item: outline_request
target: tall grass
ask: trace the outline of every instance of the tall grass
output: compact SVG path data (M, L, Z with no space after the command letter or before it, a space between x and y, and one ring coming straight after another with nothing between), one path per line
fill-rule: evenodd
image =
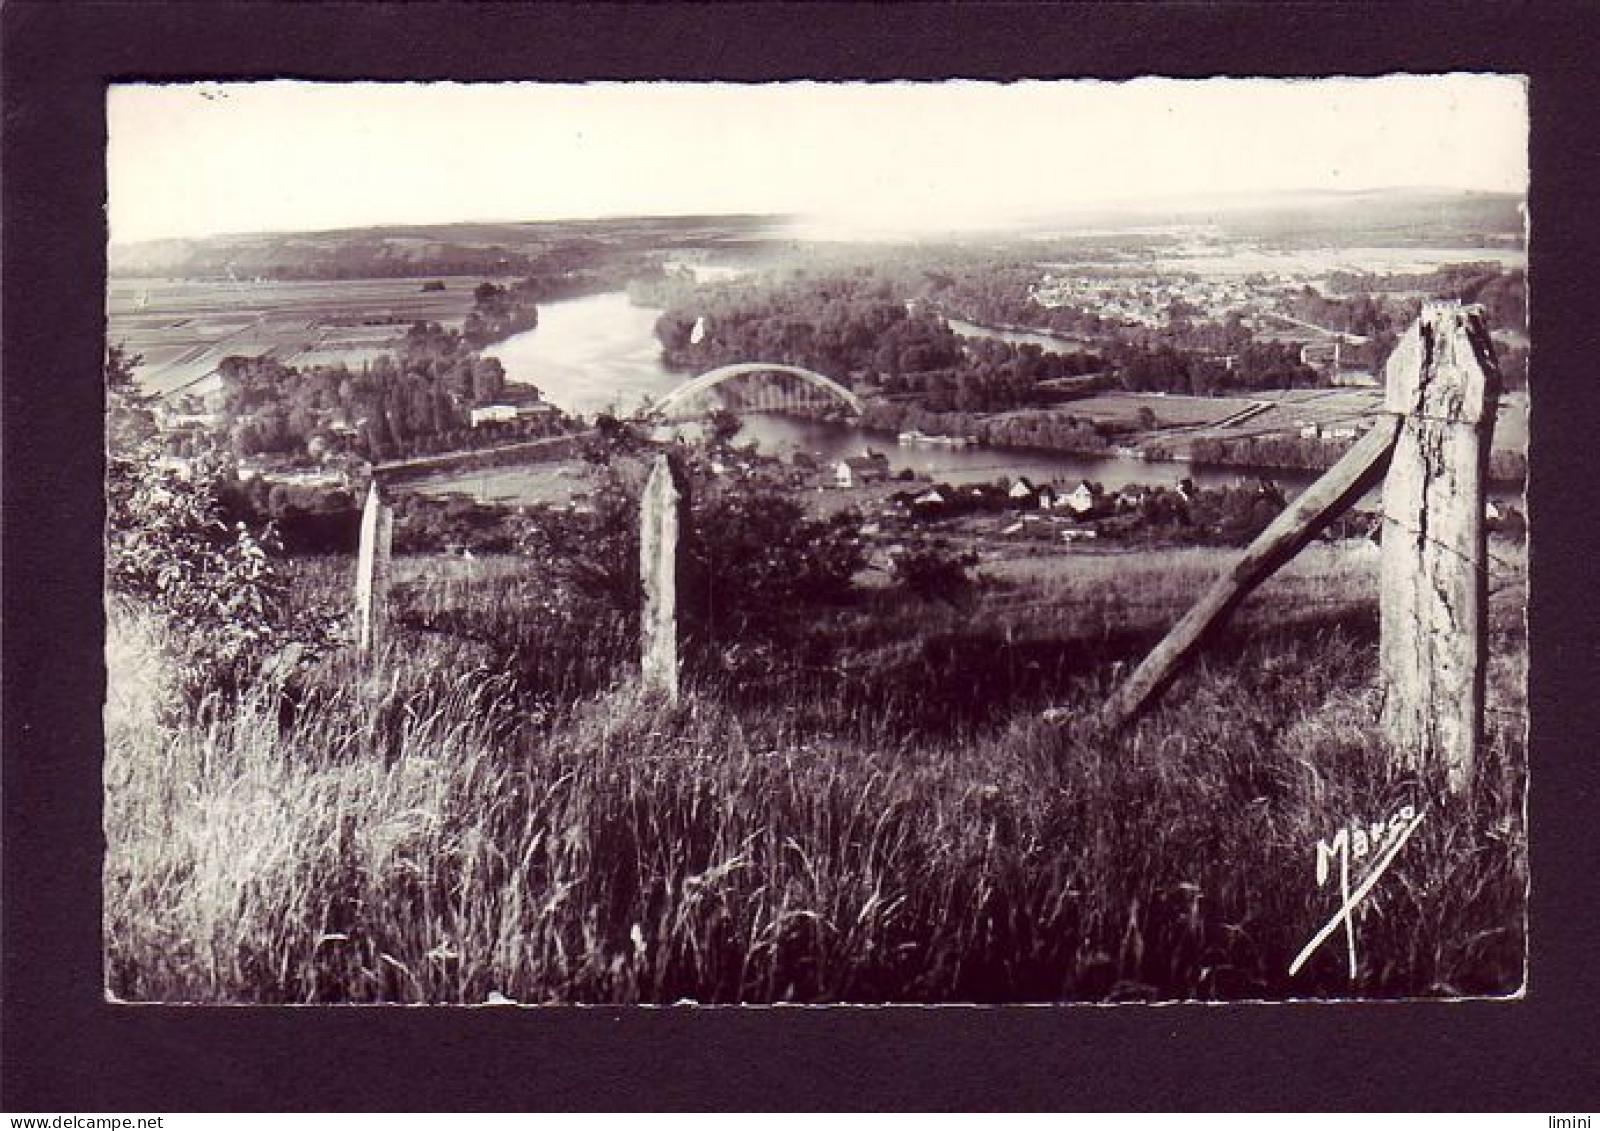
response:
M193 717L159 721L161 627L127 607L114 610L107 760L106 954L109 992L125 1000L483 1002L494 993L524 1002L1019 1001L1504 994L1521 985L1525 886L1520 617L1497 614L1489 744L1469 794L1458 800L1392 764L1377 737L1371 614L1333 569L1324 582L1303 578L1173 687L1161 706L1124 733L1106 734L1094 713L1119 661L1138 656L1091 597L1107 579L1020 583L980 594L971 606L899 605L878 597L813 627L811 649L761 686L728 667L701 665L678 709L641 696L629 682L624 635L592 639L581 663L528 610L539 594L509 576L409 580L408 618L375 680L335 658L299 691L264 680L239 702L205 704ZM1352 979L1340 935L1292 979L1287 966L1339 903L1314 877L1315 844L1349 822L1385 819L1405 804L1428 808L1424 822L1355 917L1358 970ZM1303 586L1320 584L1356 605L1288 619ZM1193 586L1151 573L1141 598L1182 608ZM964 680L983 690L950 711L926 700ZM511 647L491 648L515 622L527 633ZM1041 722L1034 707L1056 705L1064 722ZM1124 616L1136 586L1122 571ZM1160 613L1132 633L1159 631Z

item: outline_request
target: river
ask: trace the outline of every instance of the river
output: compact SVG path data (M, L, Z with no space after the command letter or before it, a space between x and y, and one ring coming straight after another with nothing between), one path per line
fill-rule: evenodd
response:
M625 414L637 409L647 397L659 399L686 379L663 366L654 327L659 311L633 305L624 291L541 304L537 328L514 336L485 351L500 360L511 382L536 384L545 398L568 412L588 416L604 411ZM1026 476L1036 482L1093 480L1112 490L1134 483L1174 483L1188 476L1203 487L1230 484L1251 476L1249 469L1204 467L1183 463L1148 462L1134 458L988 448L901 447L892 436L866 432L846 424L768 415L746 414L736 442L756 442L763 452L786 456L800 449L828 462L874 450L887 452L894 469L910 468L921 477L955 483L985 482L1003 476ZM1317 473L1289 470L1264 472L1292 494L1313 481ZM963 323L958 331L969 337L989 333L1010 341L1024 335Z
M1092 346L1066 336L1019 330L996 329L945 315L945 320L955 334L967 338L989 338L1017 345L1029 344L1039 346L1043 351L1061 354L1090 352Z

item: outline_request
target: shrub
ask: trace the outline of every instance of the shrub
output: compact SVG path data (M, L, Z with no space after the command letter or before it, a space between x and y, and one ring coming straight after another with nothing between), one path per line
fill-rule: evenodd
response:
M806 518L804 507L789 496L772 491L739 489L705 499L694 509L683 603L693 633L708 642L726 639L737 641L780 634L785 623L798 611L843 600L864 560L854 520L843 515L824 520Z
M112 592L141 600L163 612L192 661L183 682L190 691L203 693L219 683L235 684L282 644L287 617L284 586L271 558L279 547L271 525L257 530L224 521L218 493L230 473L226 458L214 451L179 466L166 463L146 444L129 453L113 455L108 464L107 582Z
M132 599L161 614L179 666L174 684L189 700L198 700L211 691L235 692L290 645L318 645L327 638L328 619L307 608L293 609L274 559L280 548L274 526L230 522L228 499L239 494L231 458L215 446L183 460L165 457L146 404L131 379L136 360L114 346L108 353L106 369L108 442L106 568L109 593Z
M958 553L942 540L931 540L915 545L894 560L894 582L906 591L924 599L954 602L966 594L972 585L967 569L975 563L971 555Z

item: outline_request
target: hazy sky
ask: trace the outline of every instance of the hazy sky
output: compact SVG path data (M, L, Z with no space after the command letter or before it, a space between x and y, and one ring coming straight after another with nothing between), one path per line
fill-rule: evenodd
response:
M956 229L1091 205L1196 194L1421 186L1526 190L1526 88L1514 77L1460 75L1352 80L1252 80L883 84L404 84L280 82L113 87L109 99L109 219L114 242L232 232L323 229L376 224L730 212L797 212L839 229Z

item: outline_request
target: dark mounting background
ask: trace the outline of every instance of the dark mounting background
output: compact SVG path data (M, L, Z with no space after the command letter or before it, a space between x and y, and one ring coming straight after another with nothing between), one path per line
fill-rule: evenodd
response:
M1571 1113L1600 1107L1595 877L1600 628L1591 593L1597 544L1596 248L1594 6L1579 3L1109 4L1056 6L603 5L68 3L15 0L1 8L4 220L3 484L4 488L3 1047L0 1107L10 1111L681 1109L1180 1109L1510 1109ZM1532 75L1533 545L1531 569L1533 922L1530 984L1526 1002L1323 1006L633 1010L299 1009L108 1007L100 995L101 385L104 284L104 83L117 78L783 79L1377 74L1456 70L1520 72Z

